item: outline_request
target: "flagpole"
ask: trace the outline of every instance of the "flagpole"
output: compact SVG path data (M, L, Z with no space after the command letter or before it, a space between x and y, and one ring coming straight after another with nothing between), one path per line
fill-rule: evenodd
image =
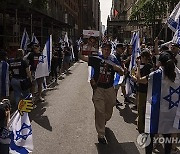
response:
M156 36L159 37L162 31L165 27L167 23L168 22L166 22L161 29L158 35Z
M32 35L32 30L33 32L32 27L32 13L31 16L31 37Z

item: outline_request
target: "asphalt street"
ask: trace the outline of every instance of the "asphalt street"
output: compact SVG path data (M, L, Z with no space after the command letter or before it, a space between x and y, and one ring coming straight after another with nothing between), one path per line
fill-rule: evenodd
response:
M114 108L114 112L111 120L107 124L106 132L106 136L108 143L107 145L102 145L98 143L97 138L97 134L95 129L94 120L94 108L93 104L91 100L92 96L92 91L90 86L87 81L88 75L88 68L86 63L80 62L70 68L70 73L60 80L59 79L57 84L52 85L53 88L45 92L45 102L39 103L36 109L34 109L30 115L30 118L32 122L33 135L34 149L33 154L143 154L144 150L139 147L136 141L138 134L136 127L137 112L132 109L133 104L124 104L118 109ZM118 98L123 103L123 99L119 91Z

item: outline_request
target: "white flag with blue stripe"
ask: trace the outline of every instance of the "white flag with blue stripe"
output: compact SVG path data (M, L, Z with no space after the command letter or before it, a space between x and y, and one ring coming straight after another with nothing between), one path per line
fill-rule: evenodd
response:
M136 59L140 54L140 50L141 52L140 48L140 44L139 31L137 33L136 31L133 35L132 40L131 38L132 48L132 54L130 64L129 69L130 73L136 66Z
M25 51L27 50L27 46L30 42L30 40L27 32L25 28L24 30L21 42L20 47L22 49Z
M63 43L63 40L60 36L59 39L59 43Z
M180 15L180 1L176 6L173 11L169 17L167 21L168 26L172 31L176 32L176 31L178 27L178 19Z
M66 31L64 38L64 43L65 41L68 45L69 48L69 44L68 33Z
M27 154L33 151L33 146L32 129L31 124L29 118L28 113L24 113L22 117L18 111L17 110L11 119L9 129L11 132L10 138L11 138L10 148L10 153L17 154Z
M49 76L50 71L51 67L52 51L52 35L50 35L47 41L43 50L43 52L41 56L39 58L39 62L36 69L35 76L36 80L38 78Z
M0 83L0 97L5 97L9 96L9 83L10 85L9 80L9 65L8 63L4 61L0 61L0 78L1 76Z
M172 43L176 43L176 44L180 45L180 17L179 15L178 25L178 29L176 31L172 40Z
M33 32L32 36L31 43L35 44L39 44L39 42Z
M177 129L173 127L175 117L179 102L180 102L180 72L177 67L176 70L176 75L175 82L173 82L164 77L163 71L162 67L156 71L151 73L149 76L148 87L147 100L146 105L145 126L145 133L150 133L154 134L158 133L162 134L179 133L180 133L180 130Z
M132 74L136 67L136 59L140 54L140 44L139 31L135 32L134 32L130 43L132 46L132 54L130 63L129 67L129 71L131 75ZM126 80L126 90L127 96L129 96L133 94L131 93L135 93L135 85L133 80L132 80L130 76L128 76Z

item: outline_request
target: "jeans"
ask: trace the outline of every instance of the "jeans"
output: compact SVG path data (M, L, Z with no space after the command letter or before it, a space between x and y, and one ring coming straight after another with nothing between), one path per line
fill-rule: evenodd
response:
M20 79L12 78L11 83L14 93L14 97L16 105L18 105L19 101L22 99L26 98L29 94L29 90L28 89L24 91L21 89L20 82L22 79Z

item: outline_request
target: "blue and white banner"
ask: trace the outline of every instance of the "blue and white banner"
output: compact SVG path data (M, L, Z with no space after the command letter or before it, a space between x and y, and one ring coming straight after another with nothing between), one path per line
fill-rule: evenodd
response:
M158 133L163 134L180 133L180 130L177 129L173 127L177 109L178 109L178 105L180 101L180 72L176 67L176 75L175 82L173 82L164 77L163 69L161 68L156 71L151 73L149 76L148 87L147 100L146 104L145 125L145 133L150 133L154 134Z
M168 26L172 31L176 32L176 31L178 27L178 19L180 15L180 1L176 6L173 11L169 17L167 21Z
M63 41L63 40L60 36L59 40L59 44L60 42L62 45Z
M52 35L50 35L47 41L43 50L43 52L41 56L39 58L39 62L36 69L35 76L36 80L38 78L49 76L49 74L51 70L50 71L51 67L52 53Z
M35 44L39 44L39 42L33 32L32 36L31 43Z
M123 81L124 80L124 76L121 76L117 73L115 73L114 80L114 86L120 85Z
M139 31L135 32L134 32L132 37L131 40L130 44L132 45L132 54L130 63L129 68L129 70L130 74L134 73L136 66L136 59L140 54L140 44ZM126 90L127 96L129 96L133 94L134 92L135 94L135 84L133 80L132 80L130 76L128 76L126 80Z
M138 31L134 33L133 32L133 36L131 40L132 48L132 54L130 63L129 68L130 73L136 66L136 59L140 54L141 50L140 49L140 44L139 31Z
M176 44L180 45L180 17L179 15L178 26L178 27L176 31L172 40L172 43L176 43Z
M23 34L21 41L20 48L24 50L25 52L27 50L27 46L30 42L30 40L27 32L25 28Z
M10 139L11 137L10 149L10 153L17 154L27 154L33 151L33 146L32 129L31 124L29 118L28 113L24 113L22 117L18 111L16 111L10 121L9 129L11 132Z
M4 61L0 61L0 78L1 76L0 83L0 97L4 97L9 96L9 83L10 85L9 80L9 65L8 63Z
M68 45L69 48L69 44L68 33L66 31L64 38L64 43L65 41Z

